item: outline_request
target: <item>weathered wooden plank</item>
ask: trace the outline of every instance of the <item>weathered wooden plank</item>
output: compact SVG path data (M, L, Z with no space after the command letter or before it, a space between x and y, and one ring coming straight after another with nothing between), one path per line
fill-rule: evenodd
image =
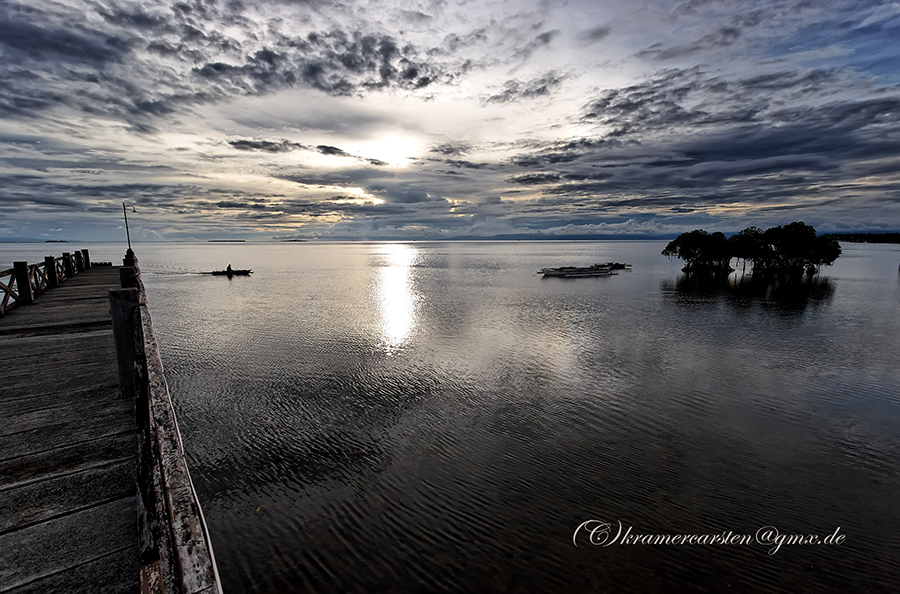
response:
M4 395L0 392L0 418L4 419L15 414L23 414L60 406L61 401L67 405L76 406L88 404L96 400L100 394L104 394L118 387L118 381L109 381L108 383L95 386L83 386L63 392L52 386L48 386L36 391L29 396L4 399Z
M67 364L63 367L51 369L41 377L42 383L55 386L58 392L62 392L70 386L77 387L86 383L90 385L93 381L106 383L112 378L116 376L114 367L111 371L104 368L99 369L95 367L74 367ZM8 392L13 395L25 389L32 389L40 386L36 384L34 375L16 375L4 379L3 389L4 393Z
M107 329L86 332L28 337L16 337L8 336L0 337L0 363L5 364L0 376L12 368L5 365L26 364L30 361L35 361L42 356L63 354L77 357L84 353L84 357L90 357L89 352L112 348L112 342Z
M0 581L5 589L12 589L81 565L95 560L104 555L124 550L133 552L134 560L130 570L136 583L138 579L136 520L134 496L129 496L33 525L21 530L0 535ZM96 591L103 589L95 583Z
M139 586L133 575L137 556L135 547L129 547L106 555L52 575L32 581L9 591L10 594L44 594L49 593L84 594L93 594L100 591L106 594L136 594L140 591Z
M37 356L7 359L0 358L0 365L4 365L4 370L0 373L0 377L7 377L27 375L36 375L34 383L39 383L41 375L48 370L52 371L56 366L77 367L94 367L93 363L98 359L108 358L113 350L107 345L103 344L95 345L72 351L66 349L58 350L50 350Z
M103 437L90 441L85 441L66 447L36 453L0 461L0 490L17 487L35 481L80 471L101 465L134 457L135 437L133 431Z
M100 436L111 435L134 430L133 402L119 399L104 406L95 405L92 410L69 409L69 414L57 414L58 410L51 409L27 414L10 420L11 429L4 427L0 436L0 460L10 459L16 457L73 445L80 442L93 440ZM29 427L20 431L14 431L23 427Z
M74 286L66 286L66 290L64 294L58 294L60 292L48 293L43 300L38 300L34 303L34 307L43 310L50 310L60 308L61 304L70 305L75 305L96 302L102 300L97 297L96 292L96 288L102 286L108 286L108 283L99 283L96 285L85 285L80 287ZM54 300L47 299L49 295L54 295Z
M29 326L62 324L67 318L74 319L84 318L94 320L103 318L105 311L99 307L99 301L92 300L66 303L61 301L53 304L41 304L40 300L35 304L28 307L20 307L6 316L4 326L22 325ZM59 290L42 297L46 300Z
M94 320L86 320L75 322L70 321L47 325L43 323L26 326L8 327L0 328L0 335L38 336L44 334L53 334L67 332L89 331L111 326L110 320L96 319Z
M11 317L24 317L26 311L38 312L52 315L71 307L88 307L101 301L95 293L107 284L103 283L97 286L77 288L65 286L66 291L54 291L48 292L35 301L30 308L17 310Z
M61 344L48 341L44 349L39 348L41 337L28 337L39 342L30 345L31 356L16 356L16 349L0 347L0 364L4 365L0 373L0 377L6 377L16 374L21 374L20 369L30 366L35 367L40 365L45 361L55 362L65 360L71 365L98 367L97 361L114 352L113 345L107 341L106 337L69 344ZM52 335L45 338L52 339L60 335Z
M0 534L93 506L100 502L105 502L135 494L134 477L136 463L134 459L116 462L87 469L83 471L29 484L18 488L0 491Z
M72 385L66 386L63 390L60 386L46 385L33 388L31 396L35 397L39 397L43 399L55 395L56 398L68 399L70 395L76 398L80 397L86 390L90 390L116 384L113 378L101 377L96 377L96 386ZM27 395L11 393L0 391L0 402L12 404L27 398Z
M84 423L95 417L115 415L122 418L126 429L133 425L133 403L119 398L119 392L114 388L108 388L104 391L96 391L93 401L73 403L63 399L58 399L54 407L37 410L19 410L12 407L0 428L0 436L5 435L19 434L47 427L52 427L70 436L68 425Z

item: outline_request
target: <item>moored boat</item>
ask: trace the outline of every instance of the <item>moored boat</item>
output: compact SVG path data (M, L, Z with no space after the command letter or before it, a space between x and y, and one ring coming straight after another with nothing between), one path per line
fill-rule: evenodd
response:
M597 264L594 266L601 266L606 267L612 270L630 270L632 265L625 263L613 262L609 262L604 264Z
M567 266L555 268L544 268L537 271L545 277L557 277L568 278L589 277L608 276L616 274L605 264L596 264L591 266L583 267Z

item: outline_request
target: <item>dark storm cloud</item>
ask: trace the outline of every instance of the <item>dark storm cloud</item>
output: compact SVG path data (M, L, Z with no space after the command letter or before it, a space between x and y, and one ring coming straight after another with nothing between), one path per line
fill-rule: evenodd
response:
M166 173L174 171L171 167L160 165L149 166L132 164L108 160L86 159L81 161L56 159L51 157L9 157L0 159L0 161L21 168L44 172L54 169L64 169L85 172L107 171L112 172L141 172Z
M415 203L430 202L442 200L440 196L430 193L425 189L409 183L403 182L382 182L369 185L366 189L371 193L381 198L390 203L400 203L404 204Z
M144 7L132 7L128 9L114 6L112 7L99 7L98 12L103 19L112 24L128 28L141 29L156 32L164 31L169 32L176 30L176 28L169 17L151 12Z
M465 160L455 159L446 159L441 162L456 168L475 169L482 169L490 167L488 163L478 163Z
M355 169L345 169L324 173L309 173L305 172L289 173L278 173L273 175L275 178L307 186L331 186L356 187L367 184L376 180L387 180L396 176L393 172L373 168L359 168Z
M856 100L821 101L841 78L835 71L778 72L730 80L707 76L701 69L669 70L636 85L607 91L586 107L586 120L601 122L607 129L606 138L584 138L547 144L531 152L523 152L509 160L510 165L532 172L510 176L508 183L538 187L543 195L538 210L550 204L567 212L596 209L656 209L677 207L685 212L700 212L712 205L754 204L764 209L803 196L805 207L830 208L828 193L853 194L872 203L880 191L897 197L899 180L856 182L858 172L870 170L885 175L897 174L891 166L897 157L900 98L892 95ZM866 168L860 163L876 159ZM810 104L806 98L820 99Z
M393 87L407 89L420 89L439 81L445 82L453 77L453 73L434 63L418 58L422 51L410 43L402 43L392 36L354 31L333 30L325 32L313 32L301 37L281 39L276 45L264 48L243 57L240 64L209 62L193 69L201 78L228 84L234 89L245 92L262 93L295 86L308 86L333 95L352 95L366 90Z
M561 176L556 173L532 173L513 177L509 179L510 182L523 185L541 185L561 181Z
M94 208L86 199L104 198L121 201L125 199L136 204L159 202L175 199L180 196L188 195L197 190L181 185L175 186L151 183L91 183L55 182L42 176L28 175L0 175L0 207L8 207L13 203L29 203L39 207L61 207L76 211L88 211Z
M830 88L843 81L836 72L823 70L813 70L806 72L778 72L730 81L716 76L711 77L697 67L689 69L669 69L644 82L619 89L608 90L586 106L584 118L612 127L610 137L622 137L657 130L691 126L693 128L767 121L773 114L768 112L773 104L796 101L820 95L823 88Z
M533 53L550 45L553 40L560 35L560 30L549 30L541 33L527 43L522 47L516 50L512 54L513 60L519 60L524 61L530 58Z
M326 145L319 145L314 148L315 150L322 154L330 156L335 156L359 159L360 160L364 161L376 166L383 166L387 164L385 162L377 159L361 157L351 154L339 148Z
M573 161L579 158L579 152L572 152L558 151L554 152L545 150L538 153L534 153L519 155L512 158L511 162L522 167L554 165Z
M139 38L124 29L110 31L97 28L102 25L63 11L66 7L58 6L59 14L10 2L0 4L0 45L3 49L4 59L0 64L0 77L5 83L0 89L0 112L8 116L35 117L50 108L64 106L80 111L89 116L106 115L132 124L135 129L146 131L154 129L147 119L171 114L181 107L203 100L203 94L186 88L160 95L151 86L160 73L158 68L143 63L136 50ZM170 77L165 83L179 87L178 76ZM121 66L126 63L131 64L126 75Z
M274 205L264 202L240 201L231 201L223 200L210 205L225 209L237 209L242 210L246 209L251 210L263 210L272 209ZM196 204L201 207L205 206L209 203L200 202Z
M602 26L593 28L582 33L581 38L587 42L594 43L602 40L608 37L611 32L611 28L606 26Z
M736 42L741 35L739 28L729 26L721 28L698 39L689 44L666 48L660 43L655 44L637 54L638 56L659 60L667 60L704 52L708 50L731 45Z
M285 140L276 141L239 139L237 140L228 141L229 145L236 149L244 151L260 151L274 153L280 153L289 152L298 149L306 149L310 148L302 144Z
M313 147L287 140L271 140L240 139L227 141L229 145L238 150L245 151L258 151L272 153L284 153L296 150L303 150L314 151L324 155L358 159L376 166L385 166L385 162L377 159L361 157L351 154L337 147L326 145L320 145Z
M240 3L201 2L124 7L111 4L94 7L102 20L91 19L73 8L58 6L35 8L12 1L0 3L0 44L5 59L0 64L0 78L6 83L0 91L0 114L19 117L37 117L52 107L65 106L93 116L105 115L128 123L139 132L154 132L157 128L156 119L169 117L235 95L260 95L291 88L314 88L331 95L360 95L392 87L411 91L453 81L469 67L449 53L437 54L391 34L333 27L291 35L269 30L266 43L257 35L259 24L242 16ZM219 31L231 26L251 39L247 46ZM111 63L125 68L110 69Z
M519 101L548 96L561 85L565 77L551 70L550 72L531 80L523 82L516 80L509 80L505 83L502 91L485 99L485 103L505 103Z
M694 71L672 70L646 82L619 89L612 89L604 92L586 108L585 120L594 120L613 127L610 136L622 136L636 129L640 130L686 124L703 116L704 112L696 108L686 108L681 105L685 97L696 90L700 81L699 70Z
M2 3L0 7L0 43L4 50L4 61L8 64L24 64L30 62L45 62L82 64L102 68L107 62L118 59L121 54L127 51L130 45L129 41L119 36L104 34L94 30L78 31L50 26L42 26L26 19L37 15L29 10L16 11L17 5Z
M315 148L322 154L336 156L351 156L340 148L324 145L320 145Z
M463 142L449 142L434 147L429 151L432 152L442 154L448 156L460 156L465 154L473 148L470 144Z
M430 56L451 55L459 51L488 41L488 29L483 27L466 34L448 33L444 38L441 45L433 48L428 49L426 53Z

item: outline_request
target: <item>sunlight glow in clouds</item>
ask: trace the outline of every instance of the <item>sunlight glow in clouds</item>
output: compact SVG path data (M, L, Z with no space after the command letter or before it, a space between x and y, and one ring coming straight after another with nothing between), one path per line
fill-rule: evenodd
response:
M411 161L417 157L420 150L419 143L409 138L396 135L388 135L381 139L366 143L351 145L351 152L381 161L392 167L406 167L410 165Z

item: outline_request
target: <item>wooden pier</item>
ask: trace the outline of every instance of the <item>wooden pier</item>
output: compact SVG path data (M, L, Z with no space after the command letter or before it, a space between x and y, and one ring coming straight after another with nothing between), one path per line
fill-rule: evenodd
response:
M134 404L121 396L108 302L108 290L120 286L117 267L92 267L39 298L29 307L18 307L0 319L0 460L0 592L137 592L139 580L136 492L133 477L136 472Z
M219 594L221 590L203 518L191 484L146 305L146 298L136 269L91 265L87 252L77 260L64 257L61 265L48 256L44 266L18 266L3 287L7 296L0 321L0 593L141 592L165 594ZM136 287L122 291L121 283Z

